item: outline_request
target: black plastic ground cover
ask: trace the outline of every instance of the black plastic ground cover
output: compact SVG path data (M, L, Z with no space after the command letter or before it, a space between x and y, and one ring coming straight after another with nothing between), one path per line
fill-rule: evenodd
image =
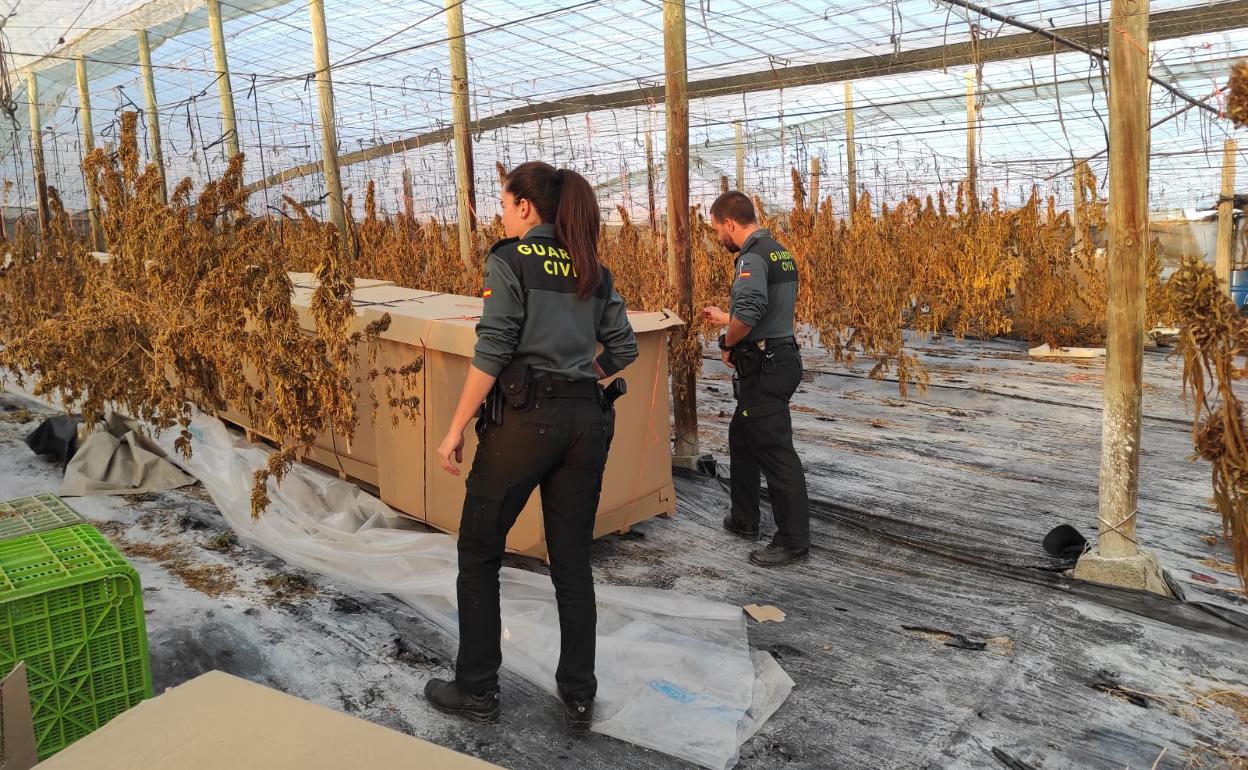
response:
M705 549L723 549L722 592L727 599L776 605L788 614L783 624L750 624L751 644L776 653L798 687L767 731L798 766L844 768L1150 768L1165 749L1159 768L1187 768L1188 754L1202 743L1243 746L1245 727L1229 712L1203 712L1189 706L1203 693L1231 686L1248 694L1248 617L1234 610L1075 581L1049 569L1050 559L1036 541L1031 563L1017 559L1018 546L996 547L973 538L935 537L926 528L881 511L870 512L815 499L811 560L796 568L768 572L741 562L750 545L715 529L728 500L721 481L678 470L679 519L705 527ZM1001 527L1002 544L1015 535ZM1164 708L1141 708L1146 700Z

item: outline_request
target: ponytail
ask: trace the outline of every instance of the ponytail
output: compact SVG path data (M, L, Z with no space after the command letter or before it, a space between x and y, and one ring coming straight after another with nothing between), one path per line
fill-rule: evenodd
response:
M590 184L582 175L569 169L558 169L543 162L529 162L520 165L506 176L505 189L518 199L527 199L533 204L543 222L554 224L557 239L571 254L577 280L577 297L584 300L595 293L602 281L602 268L598 251L598 241L601 225L601 216L596 197Z
M562 178L560 198L554 224L557 238L571 254L577 277L577 294L579 299L586 299L596 291L603 279L598 251L598 241L601 224L601 217L596 198L590 184L583 176L572 170L561 169L556 174Z

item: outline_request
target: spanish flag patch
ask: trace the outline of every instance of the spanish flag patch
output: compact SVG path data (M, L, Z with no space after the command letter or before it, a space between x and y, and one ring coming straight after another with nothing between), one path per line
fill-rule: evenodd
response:
M748 271L742 271L741 273L740 271L738 278L750 278L752 274Z
M482 294L483 298L489 298L492 294L492 289L486 288Z

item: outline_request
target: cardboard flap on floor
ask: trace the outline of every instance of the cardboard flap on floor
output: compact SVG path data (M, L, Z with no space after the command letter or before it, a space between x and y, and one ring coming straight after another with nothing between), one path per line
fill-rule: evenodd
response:
M757 622L783 622L786 617L786 613L775 606L767 605L750 604L743 607L747 614Z
M455 770L483 770L497 766L215 670L196 678L130 710L38 766L42 770L151 770L169 768L188 770L336 770L365 767L371 770L409 770L422 767Z
M3 732L0 736L0 770L29 770L37 764L37 752L25 663L20 661L0 684L0 716Z

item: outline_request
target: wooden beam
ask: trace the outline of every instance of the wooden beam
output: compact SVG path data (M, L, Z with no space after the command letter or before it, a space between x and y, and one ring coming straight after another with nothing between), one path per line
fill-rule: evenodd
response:
M685 0L664 0L664 40L666 92L669 96L666 102L667 174L667 242L669 279L676 292L679 314L687 324L677 332L686 341L695 334L692 289L691 243L689 225L689 102L686 94L687 76ZM698 433L696 403L696 374L685 357L679 357L671 376L675 437L673 461L679 465L693 467L698 453Z
M649 221L652 232L657 233L656 187L652 132L650 128L646 128L645 139L647 174L647 186Z
M742 192L745 190L745 155L743 125L739 122L734 123L735 135L736 165L736 190Z
M1234 241L1233 236L1233 204L1236 170L1236 140L1226 139L1224 145L1221 192L1218 206L1215 269L1219 281L1225 290L1229 290Z
M856 167L856 144L854 124L853 99L853 82L845 82L844 87L847 172L848 208L847 216L851 221L858 204L858 189Z
M720 194L729 192L730 188L730 184L728 176L726 174L720 176Z
M1112 0L1110 23L1115 32L1109 38L1110 57L1108 243L1108 330L1099 497L1098 552L1103 559L1121 559L1137 556L1136 525L1140 439L1145 290L1145 263L1148 246L1148 171L1147 136L1150 109L1148 71L1148 0Z
M469 126L468 79L462 5L465 0L445 0L448 21L453 129L456 172L456 195L460 256L465 267L471 267L472 231L475 227L475 197Z
M402 172L402 188L404 213L410 224L414 224L415 220L414 199L414 193L410 169L404 168Z
M31 142L36 198L37 217L41 236L46 237L49 224L48 194L41 129L41 123L37 76L33 70L27 73L27 81L29 101L28 112L31 134Z
M157 166L161 181L160 190L162 203L168 201L167 179L163 158L159 118L148 34L144 28L137 32L140 63L146 102L146 124L150 141L149 150L149 160Z
M232 87L225 45L221 13L218 0L206 0L215 66L216 70L227 159L239 153L239 145ZM320 164L313 164L316 170L320 170Z
M976 61L987 62L1052 55L1054 42L1040 35L1028 32L978 40L973 56L970 41L915 49L895 55L868 56L689 82L686 98L699 99L879 77L973 65ZM652 86L615 92L575 96L516 108L474 121L474 129L480 132L546 119L601 110L619 109L656 104L665 101L664 86ZM1160 12L1151 17L1154 39L1161 40L1239 29L1248 15L1248 0L1227 0L1203 6ZM452 140L451 128L424 132L410 137L349 153L339 160L344 166ZM1053 31L1090 46L1100 47L1109 30L1108 23L1057 28ZM271 186L319 172L320 164L310 163L288 169L264 180ZM264 182L248 186L250 193L264 188Z
M94 137L88 81L84 56L79 56L76 62L76 71L79 94L79 122L82 130L84 157L94 151ZM88 197L88 214L90 226L92 247L97 251L105 251L105 242L99 216L99 202L98 189L94 175L87 175L86 182Z
M330 219L338 230L342 246L348 246L348 234L345 213L343 189L338 160L338 145L334 102L324 5L324 0L310 0L309 7L319 107L322 163L323 173L328 198Z
M1085 160L1080 159L1076 163L1073 178L1074 202L1075 204L1072 211L1072 221L1074 229L1074 246L1075 254L1081 258L1085 257L1085 252L1091 253L1090 245L1085 240L1084 208L1087 204L1086 187L1088 175L1090 171Z
M973 69L965 72L966 98L966 144L967 166L966 187L965 192L970 211L977 211L979 207L977 175L977 141L976 137L977 117L977 70Z
M811 220L812 226L817 223L820 205L820 187L821 165L819 157L812 157L810 163L810 191L809 198L811 213Z

